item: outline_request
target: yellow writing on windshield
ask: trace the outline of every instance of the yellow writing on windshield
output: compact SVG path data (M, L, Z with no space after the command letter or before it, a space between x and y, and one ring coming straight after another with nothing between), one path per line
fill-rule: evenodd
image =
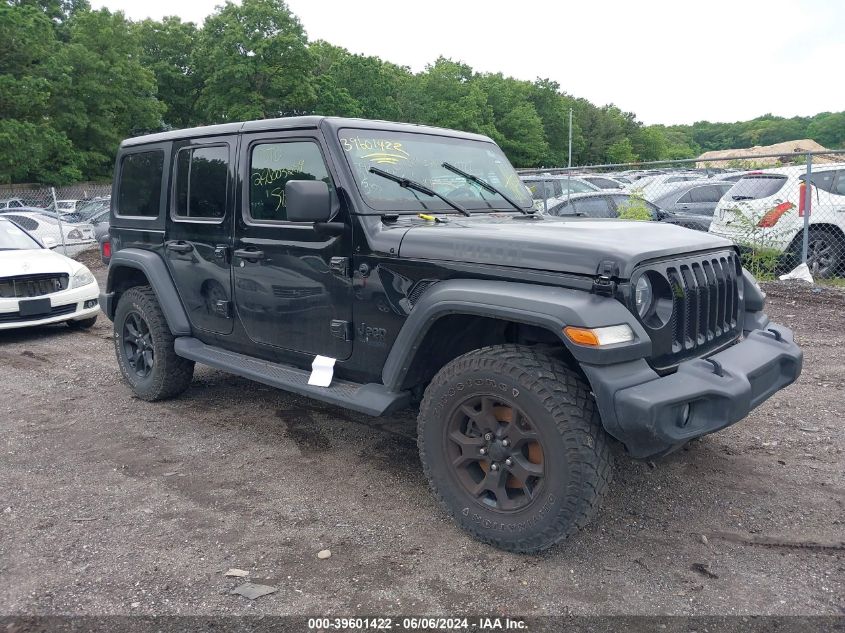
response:
M411 156L408 152L404 150L402 143L390 140L384 139L353 137L341 137L340 140L345 152L350 152L354 151L360 154L360 158L379 164L397 164L401 161L407 160Z

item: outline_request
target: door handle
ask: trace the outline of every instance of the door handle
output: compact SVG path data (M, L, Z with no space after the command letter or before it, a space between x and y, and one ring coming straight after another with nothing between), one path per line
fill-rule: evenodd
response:
M192 251L193 247L191 244L183 242L168 242L166 246L168 250L175 252L182 253L187 253Z
M240 249L234 251L233 255L239 258L251 261L256 261L264 259L265 256L263 251L258 250Z

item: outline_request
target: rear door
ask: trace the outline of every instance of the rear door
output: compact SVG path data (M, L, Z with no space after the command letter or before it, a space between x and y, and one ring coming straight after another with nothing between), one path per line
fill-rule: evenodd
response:
M218 137L174 142L170 184L170 206L167 224L165 249L167 262L191 324L195 329L227 335L232 332L234 315L232 297L231 260L233 204L235 192L236 137Z

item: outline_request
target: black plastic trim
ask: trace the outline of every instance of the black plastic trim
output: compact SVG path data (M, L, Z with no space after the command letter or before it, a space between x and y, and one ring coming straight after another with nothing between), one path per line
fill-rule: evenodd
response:
M774 393L794 382L801 374L803 353L794 342L791 329L770 323L767 330L752 330L745 340L707 358L700 358L682 362L674 374L661 377L642 360L605 367L583 364L582 368L591 384L605 429L614 437L623 443L632 457L643 458L666 453L694 438L717 431L737 422Z
M451 314L469 314L540 326L553 332L569 350L578 361L600 365L623 362L648 356L651 351L651 342L642 326L624 305L614 299L596 296L583 291L554 287L509 282L478 280L449 280L440 282L428 290L414 307L398 335L383 368L382 376L384 384L395 391L400 388L416 353L430 328L439 318ZM634 332L635 341L599 348L582 346L573 343L561 332L565 326L598 327L628 324Z
M176 336L191 335L191 327L174 282L163 259L155 253L139 249L128 248L120 250L113 254L109 267L109 274L106 293L100 296L105 297L112 311L106 313L113 320L113 284L112 280L116 271L123 266L143 271L155 293L172 333ZM112 295L111 299L106 298L108 294Z
M360 384L334 378L329 387L320 387L307 384L310 371L291 366L278 364L207 345L192 337L180 337L175 340L174 347L179 356L271 386L326 402L338 406L374 416L389 414L408 405L410 401L410 393L403 391L394 392L382 385L374 383Z

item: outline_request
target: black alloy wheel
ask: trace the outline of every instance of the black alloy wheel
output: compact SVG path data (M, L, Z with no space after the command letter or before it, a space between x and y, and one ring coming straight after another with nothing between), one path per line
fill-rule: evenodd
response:
M541 491L545 473L542 447L539 436L527 415L515 405L498 396L486 395L474 395L461 402L451 413L446 436L446 449L456 478L478 503L488 508L506 512L521 510L532 503Z
M122 343L124 347L127 363L139 378L146 378L153 371L155 360L154 348L149 326L140 314L136 311L132 311L126 316L122 333Z

